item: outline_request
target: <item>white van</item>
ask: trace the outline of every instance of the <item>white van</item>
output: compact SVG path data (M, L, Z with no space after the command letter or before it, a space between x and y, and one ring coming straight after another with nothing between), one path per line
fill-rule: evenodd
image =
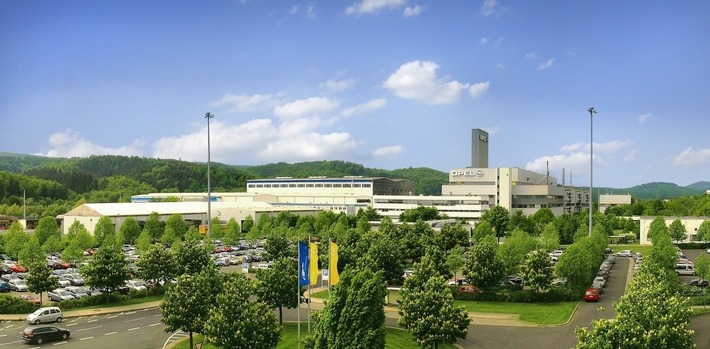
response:
M677 276L678 275L695 275L694 265L680 263L675 265L677 266L675 268Z
M39 325L40 323L55 322L60 323L63 318L63 314L61 310L57 307L42 307L27 316L27 322L30 324Z

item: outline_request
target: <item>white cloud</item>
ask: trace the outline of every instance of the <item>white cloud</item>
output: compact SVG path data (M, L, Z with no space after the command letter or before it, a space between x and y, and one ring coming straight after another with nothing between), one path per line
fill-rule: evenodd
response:
M451 104L457 102L461 91L470 87L469 84L456 81L448 81L448 77L438 78L436 75L436 71L439 67L436 63L429 61L422 62L417 60L401 65L396 72L389 76L383 84L384 87L390 90L396 95L402 98L414 100L428 104Z
M481 94L489 89L490 84L489 80L485 82L479 83L474 84L469 87L469 94L473 97L477 97L481 95Z
M504 70L505 69L505 65L504 65L501 63L497 63L496 66L496 68L500 70Z
M393 156L398 155L403 151L403 147L401 146L389 146L387 147L383 147L373 150L371 154L374 157L389 157Z
M209 104L209 106L218 107L228 107L227 112L239 113L256 111L259 110L265 110L271 108L275 102L270 94L263 95L259 94L249 95L237 95L226 93L218 100Z
M334 92L341 92L349 89L355 85L356 81L355 79L345 79L339 80L329 79L324 83L320 85L324 87L329 91Z
M311 4L303 6L297 5L292 6L289 10L289 14L294 15L301 13L305 14L307 18L316 18L316 14L314 5Z
M275 115L281 118L291 118L308 117L328 112L338 107L339 102L326 97L311 97L306 99L298 100L274 107L274 115Z
M350 116L362 113L370 112L371 111L385 107L387 104L387 100L384 98L377 99L373 99L365 103L354 106L346 109L341 112L342 115L347 117Z
M489 137L490 136L497 134L500 132L500 128L496 126L491 127L482 129L489 133Z
M485 45L489 40L489 38L483 37L482 37L479 42L480 45Z
M638 118L638 122L642 124L646 122L648 119L652 117L652 114L648 113L644 113L646 114L641 114Z
M524 169L539 173L546 173L548 165L549 164L550 173L561 173L563 168L569 174L570 172L577 175L584 174L589 174L589 165L590 157L588 153L578 152L568 154L562 154L550 156L543 156L527 163ZM601 163L601 159L595 155L594 160L595 164Z
M582 142L578 142L580 143L577 143L569 145L565 145L561 147L560 151L567 153L570 152L575 152L582 148L584 145L584 143Z
M623 149L630 147L634 143L630 140L626 140L622 141L615 140L617 141L612 141L604 143L594 143L594 152L605 153L615 153ZM587 145L586 149L588 150L589 146Z
M79 132L68 129L65 131L52 134L47 142L51 148L46 154L38 154L49 157L86 157L92 155L114 155L137 156L143 155L143 151L139 149L144 144L139 141L134 141L132 145L113 148L97 145L80 136Z
M409 6L404 9L403 16L406 17L411 17L418 16L425 9L421 6L419 5L415 5L413 6Z
M352 5L346 8L345 13L349 15L375 14L384 9L397 9L401 8L407 4L408 0L363 0L359 2L356 2Z
M710 149L693 150L692 146L686 149L675 157L672 161L673 164L676 165L688 167L692 167L700 165L707 163L710 163Z
M523 57L526 59L533 59L537 58L537 54L535 52L531 52L527 54Z
M546 61L538 65L538 70L543 70L552 67L554 64L554 58L551 58Z
M481 7L481 13L485 16L489 16L494 14L496 10L496 4L497 6L496 0L485 0Z
M637 151L636 149L631 149L624 158L624 162L630 162L636 159Z
M257 157L265 161L282 161L286 159L293 161L326 160L339 159L357 147L358 143L352 139L348 133L339 133L321 134L313 132L302 134L295 137L279 139L269 143L264 150L258 152Z

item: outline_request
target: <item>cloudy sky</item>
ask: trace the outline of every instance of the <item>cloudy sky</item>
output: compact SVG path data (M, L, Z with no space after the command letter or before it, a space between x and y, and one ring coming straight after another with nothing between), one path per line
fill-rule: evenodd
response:
M185 1L9 1L0 3L0 151L56 157L84 157L94 154L131 155L205 162L207 158L207 112L214 114L210 127L212 161L238 165L325 160L346 160L374 168L427 167L443 171L470 165L471 128L480 128L490 133L489 166L518 167L544 173L548 163L551 174L561 180L563 167L575 186L589 184L590 144L590 106L598 111L593 120L594 185L621 188L657 181L686 185L710 178L710 26L708 1L550 1L474 0L466 1L404 0L293 1L243 0Z

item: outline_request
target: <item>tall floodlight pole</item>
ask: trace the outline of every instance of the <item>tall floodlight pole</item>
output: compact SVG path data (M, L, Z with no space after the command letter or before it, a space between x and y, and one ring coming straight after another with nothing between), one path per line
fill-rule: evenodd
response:
M592 236L593 226L593 166L593 115L598 112L592 107L587 110L590 114L590 177L589 200L589 235Z
M210 232L211 220L211 184L210 180L211 176L210 164L211 160L210 156L210 119L214 118L214 115L208 112L204 115L207 120L207 140L208 150L207 173L207 189L208 193L207 204L208 202L207 209L207 237L211 244Z

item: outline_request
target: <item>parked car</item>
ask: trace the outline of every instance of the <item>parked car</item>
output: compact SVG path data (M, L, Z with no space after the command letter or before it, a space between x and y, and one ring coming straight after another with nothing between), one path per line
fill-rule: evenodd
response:
M606 284L606 280L605 278L601 276L597 276L594 280L594 282L598 282L601 286L603 288L604 288Z
M693 265L682 263L678 263L680 264L676 264L675 269L677 275L695 275L695 270Z
M59 302L63 300L68 300L75 299L75 297L69 292L64 289L54 289L56 290L49 291L47 295L48 295L49 300L57 302Z
M464 285L459 288L459 292L464 293L483 293L483 291L479 289L472 285Z
M71 282L63 275L56 277L59 285L61 286L59 287L66 287L71 286Z
M71 285L76 286L81 286L85 284L85 280L83 278L80 274L72 273L74 274L67 274L63 275L64 278L69 281Z
M585 301L598 301L600 296L600 295L597 289L593 288L589 288L586 292L584 297Z
M459 278L449 281L449 285L451 286L458 285L456 286L461 286L469 283L469 280L466 278Z
M74 296L74 298L81 298L86 297L90 295L87 288L79 286L69 286L64 289L73 295L71 296Z
M33 294L23 294L19 296L21 297L20 298L34 304L38 306L42 303L41 302L40 298Z
M9 282L10 289L17 292L24 292L28 291L28 287L26 281L21 279L14 279Z
M622 250L617 253L617 256L622 257L629 257L633 256L633 254L631 250Z
M403 278L407 278L412 277L415 269L413 268L407 268L404 270L403 277Z
M707 287L710 283L708 280L705 280L701 278L699 279L694 279L688 282L688 285L703 288Z
M70 331L68 330L52 326L40 326L36 327L27 327L23 332L23 340L28 343L32 343L41 344L48 341L57 340L67 340L70 336Z
M128 289L141 290L145 290L148 288L147 287L144 281L140 280L130 280L126 283L126 287L130 288Z
M42 323L52 322L56 322L60 323L63 319L63 314L60 308L56 307L43 307L36 310L32 313L28 315L26 321L30 324L38 325Z
M20 279L19 275L13 272L14 273L8 274L3 274L1 278L3 281L8 282L11 280L16 279Z
M0 281L0 292L4 292L6 293L11 291L9 283L4 281Z
M591 288L592 288L596 289L599 293L603 293L603 286L604 288L603 280L601 281L597 279L599 278L595 278L592 283Z

